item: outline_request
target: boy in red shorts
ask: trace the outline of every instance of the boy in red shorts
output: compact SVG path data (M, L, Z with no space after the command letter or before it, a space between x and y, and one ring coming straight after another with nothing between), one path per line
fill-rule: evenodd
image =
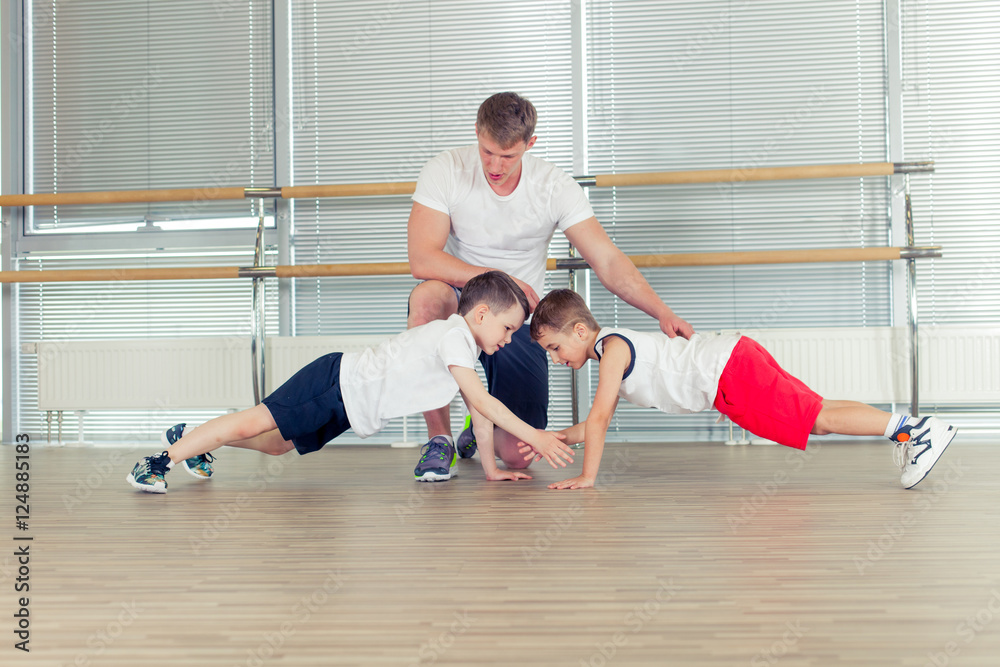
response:
M583 470L580 476L549 485L556 489L593 487L599 468L607 428L620 396L641 407L653 407L668 413L691 413L714 407L737 424L755 434L793 448L805 449L809 434L884 435L897 445L894 452L904 488L912 488L928 474L958 430L934 417L917 418L899 414L891 414L859 402L823 399L799 380L783 370L765 349L748 337L737 334L669 338L662 334L600 327L579 295L569 290L555 290L540 301L531 319L530 336L549 352L553 362L579 369L589 360L599 360L599 380L593 405L585 423L566 428L566 444L585 442ZM538 456L529 445L522 449L528 459Z

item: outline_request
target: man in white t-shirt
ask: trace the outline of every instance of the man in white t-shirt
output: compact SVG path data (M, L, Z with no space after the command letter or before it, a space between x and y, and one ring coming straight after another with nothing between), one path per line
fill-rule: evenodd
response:
M526 154L536 141L534 131L537 115L529 100L507 91L488 98L479 108L476 124L477 144L447 151L431 159L420 172L408 224L408 254L412 275L422 281L409 296L409 328L437 319L445 319L456 311L460 290L471 277L495 268L510 274L527 295L533 310L544 288L548 246L555 229L560 229L611 292L656 319L666 335L689 337L694 329L663 303L629 259L613 243L598 222L581 186L555 165ZM515 334L511 344L493 357L480 356L491 393L532 427L543 428L547 425L548 371L545 351L529 339L526 327ZM440 481L444 463L454 456L448 406L424 414L430 439L441 444L424 453L414 472L418 481ZM506 461L516 461L517 440L499 429L494 438L495 451ZM474 454L476 447L471 428L459 435L458 454L466 459Z

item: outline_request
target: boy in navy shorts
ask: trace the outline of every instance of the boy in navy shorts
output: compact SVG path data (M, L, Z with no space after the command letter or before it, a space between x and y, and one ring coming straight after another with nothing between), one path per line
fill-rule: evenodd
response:
M585 441L583 471L579 476L549 485L553 490L593 487L598 472L607 429L620 396L641 407L653 407L668 413L691 413L714 407L737 424L755 434L793 448L805 449L809 434L884 435L896 444L894 453L904 488L911 488L921 481L930 471L958 431L934 417L917 418L906 415L887 413L860 402L824 399L799 380L783 370L765 349L748 337L737 334L669 338L661 333L643 333L625 329L600 327L579 295L569 290L555 290L542 299L534 311L529 335L549 352L553 362L579 369L589 360L599 360L599 380L593 405L586 421L564 430L567 445ZM528 459L541 457L530 445L521 449Z
M163 435L167 450L139 461L126 479L133 487L149 493L166 493L165 473L176 463L204 455L226 444L279 456L294 449L301 454L314 452L351 427L363 439L381 430L391 418L428 410L448 404L460 390L471 412L485 474L489 480L530 479L527 474L513 470L499 470L492 452L494 424L528 442L554 466L572 462L572 450L554 434L528 426L485 390L474 367L480 352L491 355L509 343L528 315L529 306L525 294L507 274L491 270L467 282L456 315L411 329L361 353L330 353L308 364L254 408L217 417L196 428L186 429L184 423L171 428ZM449 479L455 472L456 456L438 472L442 479ZM520 454L511 466L524 467Z

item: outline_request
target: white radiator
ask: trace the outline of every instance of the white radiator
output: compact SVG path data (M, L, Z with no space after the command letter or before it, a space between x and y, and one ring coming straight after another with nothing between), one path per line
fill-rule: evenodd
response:
M41 341L34 347L38 355L38 407L42 410L245 408L253 404L249 337L201 338L88 341ZM746 332L767 348L782 366L826 398L855 400L870 403L910 402L909 345L904 328L871 327L863 328L765 330ZM958 327L933 327L920 333L920 404L990 405L1000 403L1000 329L973 329ZM385 336L314 336L306 337L273 337L266 340L266 393L270 392L305 364L327 352L357 350L384 340Z
M253 405L253 385L249 337L208 337L200 338L82 341L39 341L35 347L38 358L38 406L41 410L162 409L222 408L244 409ZM303 336L267 338L265 350L265 396L307 363L326 353L354 351L379 343L388 336Z
M863 328L765 330L747 333L760 342L784 368L826 398L859 401L869 403L909 403L911 399L909 331L902 327L867 327ZM1000 329L978 329L966 327L925 327L918 334L919 378L919 401L921 405L946 404L968 406L1000 404Z

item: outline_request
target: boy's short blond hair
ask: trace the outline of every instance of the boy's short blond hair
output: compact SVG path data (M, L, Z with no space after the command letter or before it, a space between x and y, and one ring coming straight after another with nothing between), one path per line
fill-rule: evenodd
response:
M557 332L566 331L580 322L593 331L598 331L600 327L581 296L572 290L566 289L558 289L547 294L538 304L532 316L530 327L530 335L532 339L537 341L542 334L544 329L551 329Z
M533 136L537 119L537 111L530 101L513 92L504 92L495 94L483 102L478 110L476 125L478 131L486 133L503 148L507 149L522 141L527 144Z

